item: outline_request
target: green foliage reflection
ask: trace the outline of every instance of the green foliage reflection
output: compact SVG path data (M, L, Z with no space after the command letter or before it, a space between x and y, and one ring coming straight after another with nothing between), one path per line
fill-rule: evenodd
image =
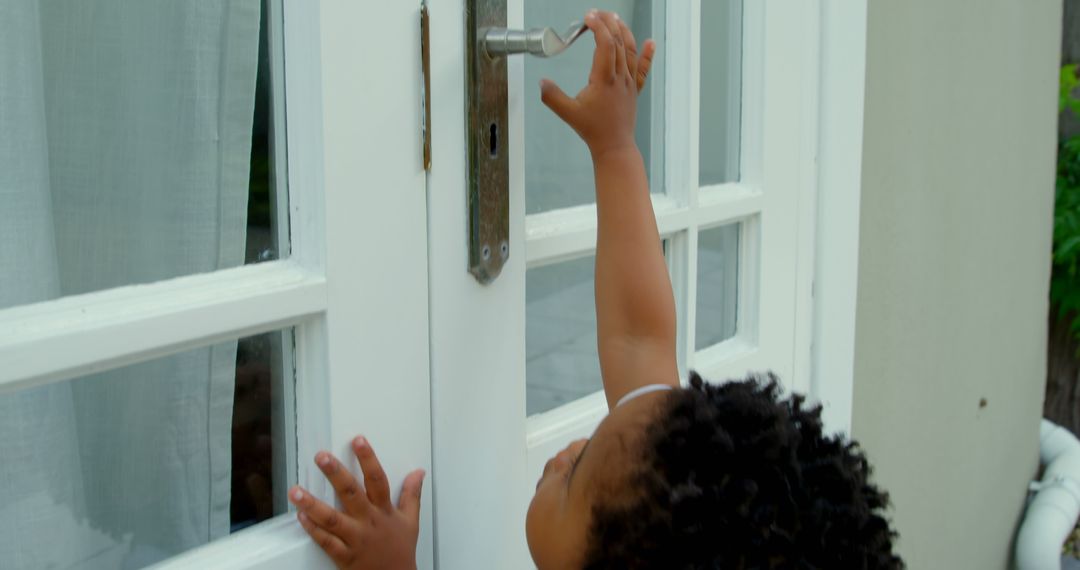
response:
M1059 141L1055 201L1053 243L1053 267L1050 294L1051 303L1057 310L1059 319L1069 319L1070 331L1080 341L1080 239L1080 134ZM1080 99L1074 93L1080 84L1080 78L1076 76L1077 65L1072 64L1061 67L1059 101L1059 112L1069 111L1080 119Z

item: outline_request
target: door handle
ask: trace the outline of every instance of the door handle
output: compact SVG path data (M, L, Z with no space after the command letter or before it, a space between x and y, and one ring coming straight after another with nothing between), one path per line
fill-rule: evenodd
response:
M491 58L519 54L529 54L544 58L556 56L564 51L586 32L587 28L583 22L573 22L564 33L560 34L550 27L525 30L501 28L497 27L487 29L483 38L484 49Z
M551 57L563 52L587 31L586 25L575 21L562 35L551 28L523 30L507 29L506 0L466 0L466 83L467 89L466 134L468 232L468 271L482 284L489 284L497 278L510 258L509 211L509 179L508 142L512 140L508 123L508 92L507 55L530 54L542 57Z

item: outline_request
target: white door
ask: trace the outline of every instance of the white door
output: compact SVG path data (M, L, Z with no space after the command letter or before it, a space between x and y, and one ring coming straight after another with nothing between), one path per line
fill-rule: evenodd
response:
M588 436L606 412L596 353L591 274L596 228L591 166L585 145L540 102L537 80L549 76L572 94L585 84L594 40L587 35L565 53L549 60L510 56L508 125L498 149L509 157L509 258L497 280L483 286L468 273L465 142L466 133L465 34L462 18L469 0L429 0L432 22L431 86L434 166L428 180L430 232L432 430L436 492L436 558L441 568L525 568L530 566L524 535L524 516L543 462L573 439ZM656 38L660 54L640 102L637 139L649 171L654 206L673 281L679 320L679 365L684 377L691 368L716 381L766 369L776 372L790 389L806 392L810 387L810 321L813 250L816 174L819 4L812 2L609 0L586 4L564 0L507 0L509 27L565 27L591 7L618 10L640 40Z
M0 295L0 568L136 568L155 563L176 568L316 568L330 565L289 513L284 491L297 481L329 501L334 497L311 459L319 448L347 457L351 437L367 434L395 482L416 467L430 468L426 185L420 147L419 5L402 2L259 0L145 4L106 0L59 6L33 0L0 0ZM432 567L431 522L421 533L418 561ZM423 517L432 520L428 493Z
M419 2L233 0L186 6L94 0L74 9L28 0L0 0L0 371L0 567L78 567L313 568L329 564L288 512L283 490L297 481L329 501L333 496L310 459L319 448L347 457L351 437L367 434L394 482L416 467L428 468L418 560L421 568L528 568L523 515L544 459L571 439L588 434L604 414L591 342L590 266L595 224L585 150L540 104L535 78L547 74L571 92L584 81L591 37L553 61L510 59L508 126L502 145L510 164L509 262L495 282L481 286L467 270L464 0L429 0L432 170L424 174L420 134L423 130ZM814 260L815 165L824 168L819 120L861 104L861 68L843 75L860 89L817 103L818 82L831 85L817 48L853 54L847 67L861 66L859 33L864 4L837 33L819 34L819 15L839 12L816 3L606 0L595 7L619 10L641 39L652 35L662 48L641 107L639 140L648 166L678 304L680 365L717 379L768 367L799 391L809 389L811 279ZM564 0L507 0L510 26L565 26L591 6ZM856 197L828 210L857 209L858 169L832 169L831 180ZM857 165L860 121L838 121L850 136L836 142ZM839 334L812 336L850 347L850 327L815 323ZM834 241L850 247L854 231L849 223L828 225ZM817 368L845 371L844 352L814 362ZM830 308L853 290L832 283ZM830 259L853 285L852 265Z

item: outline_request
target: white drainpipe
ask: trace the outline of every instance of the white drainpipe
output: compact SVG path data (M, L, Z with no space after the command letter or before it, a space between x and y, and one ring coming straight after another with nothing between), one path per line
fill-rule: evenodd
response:
M1042 480L1031 484L1031 489L1036 492L1028 506L1016 540L1016 561L1018 570L1050 570L1060 568L1063 544L1074 528L1080 511L1080 441L1067 430L1044 419L1040 428L1040 461L1045 468Z

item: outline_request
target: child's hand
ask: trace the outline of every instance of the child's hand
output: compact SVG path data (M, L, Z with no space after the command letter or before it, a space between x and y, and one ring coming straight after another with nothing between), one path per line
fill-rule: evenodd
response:
M570 98L553 81L545 79L541 83L542 101L579 134L595 157L610 151L636 147L634 136L636 117L636 101L638 92L643 88L657 46L651 39L645 42L639 56L633 33L615 13L590 11L585 18L585 23L593 31L596 44L593 63L588 84L575 98Z
M364 486L360 486L355 477L330 453L321 452L315 456L316 463L332 484L345 511L338 511L299 487L290 490L289 500L299 509L297 520L340 569L416 570L415 554L419 529L420 497L424 473L421 469L410 473L405 479L398 507L391 503L389 486L384 472L372 448L363 437L357 437L352 445L364 475Z

